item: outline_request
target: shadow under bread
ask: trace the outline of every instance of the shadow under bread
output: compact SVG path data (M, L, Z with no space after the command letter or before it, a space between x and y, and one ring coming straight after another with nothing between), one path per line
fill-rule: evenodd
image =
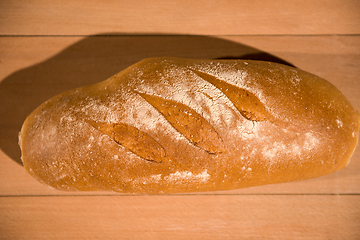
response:
M183 35L126 35L118 33L107 33L87 37L66 48L54 56L42 62L15 72L0 82L0 125L0 149L14 161L22 165L20 149L18 143L18 134L25 119L35 108L50 98L64 91L102 81L108 78L142 59L152 57L175 57L201 59L241 59L260 60L276 62L292 66L291 64L270 54L242 44L214 37Z

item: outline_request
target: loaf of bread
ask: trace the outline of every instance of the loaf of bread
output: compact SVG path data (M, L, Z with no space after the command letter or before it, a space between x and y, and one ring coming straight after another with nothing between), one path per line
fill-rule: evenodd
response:
M125 193L144 193L151 194L226 190L308 179L329 174L346 166L357 145L360 123L360 116L340 91L327 81L299 69L271 62L235 60L197 60L174 58L153 58L143 60L102 82L62 93L45 102L26 118L19 136L19 141L22 152L22 159L25 169L40 182L60 190L78 190L82 191L107 190Z

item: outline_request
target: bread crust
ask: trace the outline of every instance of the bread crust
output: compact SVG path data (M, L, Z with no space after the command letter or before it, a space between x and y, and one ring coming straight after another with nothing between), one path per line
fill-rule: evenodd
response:
M236 60L198 60L174 58L151 58L139 62L102 82L62 93L45 102L27 117L19 134L24 168L40 182L59 190L82 191L107 190L126 193L146 193L151 194L227 190L269 184L302 180L322 176L341 169L347 165L357 145L359 129L359 115L339 90L327 81L299 69L271 62Z

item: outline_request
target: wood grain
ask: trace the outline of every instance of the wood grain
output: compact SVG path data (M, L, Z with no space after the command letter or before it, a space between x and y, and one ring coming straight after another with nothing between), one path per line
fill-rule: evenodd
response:
M2 218L0 228L2 235L0 239L244 239L306 239L358 239L360 235L360 211L358 207L360 196L228 196L183 196L174 195L170 196L126 196L118 197L114 196L50 197L0 198L0 211Z
M305 181L271 185L231 191L176 195L124 195L108 192L63 192L48 188L31 177L21 165L17 136L24 119L34 108L55 94L73 88L101 81L143 58L158 56L197 58L245 58L275 61L295 66L324 78L340 89L356 109L360 110L360 13L360 2L355 0L251 1L236 0L216 1L161 0L143 1L69 1L22 0L0 2L0 239L345 239L360 239L360 147L356 149L349 166L342 170L326 176Z
M118 1L112 0L108 1L84 0L79 1L65 0L61 1L51 0L32 0L28 1L0 1L0 34L5 35L85 35L116 32L120 34L186 34L209 35L277 35L289 34L293 35L306 34L360 34L360 17L358 13L360 9L360 2L355 0L297 0L293 1L281 0L277 1L245 0L228 0L224 1L204 0L195 1L185 0L168 1L164 0L142 1Z

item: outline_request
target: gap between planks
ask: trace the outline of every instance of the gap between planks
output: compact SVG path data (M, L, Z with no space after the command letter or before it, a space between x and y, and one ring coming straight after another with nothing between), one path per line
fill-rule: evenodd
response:
M90 194L76 195L67 194L61 195L6 195L0 196L0 198L9 198L32 197L105 197L109 196L114 197L145 197L158 196L156 197L163 196L171 196L175 197L180 196L232 196L360 196L360 193L268 193L260 194L262 193L242 194L226 194L206 193L200 194L202 193L196 194L150 194L152 195L144 194L119 194L113 193L115 194L108 194L94 195Z
M175 34L167 33L163 34L159 33L157 34L153 33L147 34L103 34L82 34L78 35L70 34L71 35L65 34L64 35L58 34L52 34L48 35L40 34L0 34L0 37L58 37L160 37L193 36L216 37L292 37L290 36L297 37L329 37L333 36L356 37L360 36L360 34L219 34L209 35L183 34L173 33Z

